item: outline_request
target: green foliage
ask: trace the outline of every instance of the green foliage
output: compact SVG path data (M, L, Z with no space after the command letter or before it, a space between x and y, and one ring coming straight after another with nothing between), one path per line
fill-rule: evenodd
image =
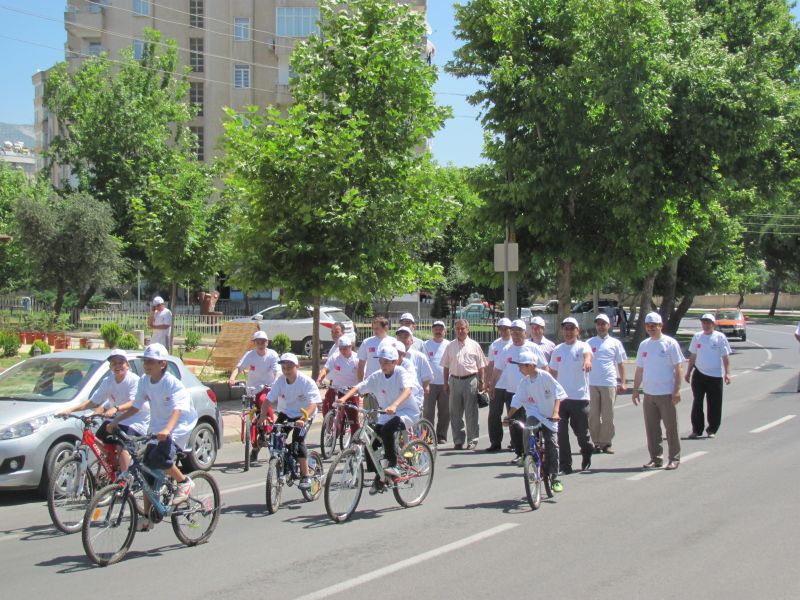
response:
M124 334L122 327L117 322L110 322L101 326L100 331L100 335L101 337L109 348L116 348Z
M192 352L196 350L200 345L202 337L200 333L194 331L190 331L186 333L184 344L185 352Z
M20 339L16 333L8 332L0 332L0 349L2 349L2 357L12 357L16 356L21 345Z
M41 354L48 354L51 352L51 348L47 342L43 340L35 340L31 346L29 352L29 356L33 357L36 353L36 349L38 348Z
M120 349L129 350L138 350L139 346L138 342L136 338L132 333L126 333L120 337L116 346Z
M280 355L287 352L291 349L291 341L289 337L285 334L280 333L275 335L273 339L270 341L270 345L273 350Z
M13 240L0 244L0 292L14 292L29 286L31 277L29 263L24 248L18 239L14 217L14 208L19 198L26 195L39 197L46 194L46 183L39 180L29 183L21 171L12 169L6 162L0 160L0 234L10 235Z

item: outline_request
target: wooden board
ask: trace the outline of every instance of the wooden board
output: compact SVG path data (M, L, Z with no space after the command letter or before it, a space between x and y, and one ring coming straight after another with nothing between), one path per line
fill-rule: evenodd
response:
M244 353L253 348L252 335L260 329L257 323L227 322L222 324L221 331L218 336L209 358L214 368L223 371L232 371Z

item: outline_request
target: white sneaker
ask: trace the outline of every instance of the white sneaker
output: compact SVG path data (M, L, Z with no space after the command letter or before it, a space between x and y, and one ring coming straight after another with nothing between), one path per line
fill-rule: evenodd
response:
M401 475L400 471L394 466L389 466L384 469L384 474L388 477L400 477Z
M172 501L172 505L177 505L186 501L188 498L194 486L194 482L187 476L185 482L179 483Z
M306 476L304 477L303 477L298 485L298 489L303 490L307 490L311 489L311 478L310 476Z
M139 517L137 521L136 530L138 532L148 532L152 529L152 525L150 520L146 517Z

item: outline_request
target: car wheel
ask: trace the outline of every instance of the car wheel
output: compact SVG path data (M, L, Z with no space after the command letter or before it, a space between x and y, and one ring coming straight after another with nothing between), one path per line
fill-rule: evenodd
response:
M52 446L48 452L44 460L42 474L39 487L39 491L46 496L49 485L50 477L54 470L56 464L74 452L75 447L74 442L60 441Z
M741 341L743 341L743 342L747 340L747 336L746 331L743 330L741 334Z
M313 341L312 337L305 337L302 342L302 353L306 356L310 357L312 354L313 345Z
M217 443L216 434L212 426L207 423L201 423L196 426L191 435L189 441L189 445L190 453L186 456L185 461L188 465L190 470L200 470L207 471L211 469L217 457Z

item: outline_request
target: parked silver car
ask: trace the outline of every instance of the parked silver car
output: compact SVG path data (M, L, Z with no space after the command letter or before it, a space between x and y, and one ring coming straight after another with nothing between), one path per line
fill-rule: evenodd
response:
M44 492L47 488L49 475L55 463L73 450L75 441L81 438L81 431L75 420L54 418L55 414L68 407L78 405L89 397L109 371L108 350L78 350L55 353L27 359L0 373L0 489L25 488L38 488ZM184 459L190 470L208 470L213 465L223 438L223 423L214 393L194 376L178 358L169 357L168 370L184 384L189 391L198 416L198 422L190 438L189 452ZM143 375L142 352L128 352L132 372Z

